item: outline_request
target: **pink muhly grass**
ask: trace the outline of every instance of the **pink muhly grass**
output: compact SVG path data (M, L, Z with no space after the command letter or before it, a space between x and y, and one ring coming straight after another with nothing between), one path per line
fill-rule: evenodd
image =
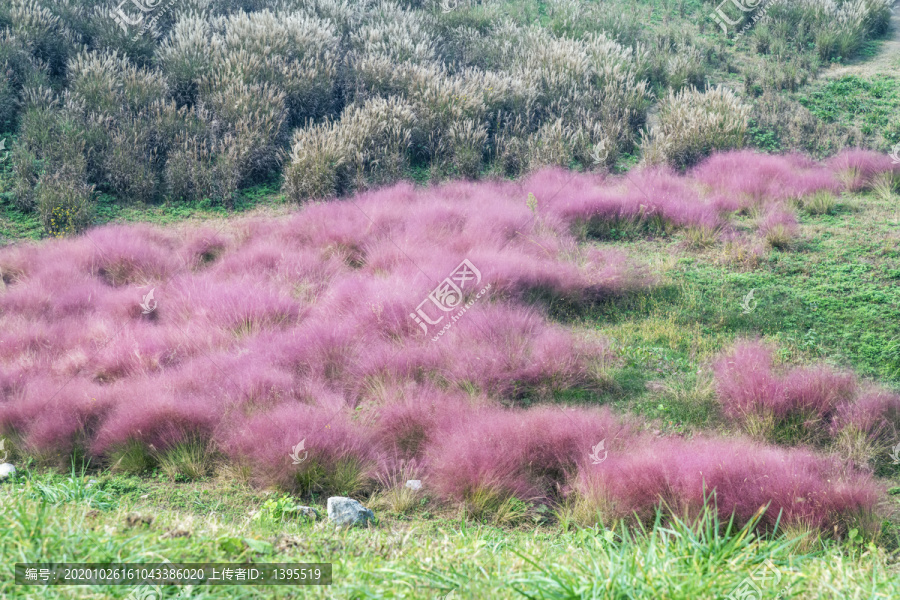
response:
M847 516L872 514L881 488L865 473L849 472L835 460L803 450L764 446L742 439L692 439L665 438L652 441L626 454L611 455L607 461L579 473L575 489L589 506L595 506L606 521L636 516L643 521L651 520L657 507L662 504L680 516L700 514L706 497L713 493L720 518L727 520L733 515L738 526L747 524L762 507L769 506L758 526L771 531L780 515L780 526L795 525L828 530L837 527L847 530Z
M198 268L214 262L218 257L224 253L228 245L228 241L224 236L213 230L206 228L201 228L189 233L180 250L180 257L184 264L192 268Z
M471 503L484 494L497 500L513 497L530 500L559 496L567 479L587 460L593 447L605 439L607 448L619 449L630 445L630 430L606 410L566 409L551 407L540 407L523 411L487 408L472 412L469 417L444 426L427 453L432 485L443 496L458 501Z
M471 399L459 393L452 393L427 386L410 386L402 390L390 385L385 391L385 400L373 408L372 433L386 456L394 456L405 460L416 459L423 460L426 449L436 441L441 429L466 420L475 411L478 404L485 404L484 400Z
M153 279L160 279L173 272L181 266L174 253L176 242L172 236L163 234L157 229L140 225L127 227L115 226L91 230L86 236L91 246L91 268L108 284L115 286L131 283L140 283Z
M883 432L900 430L900 396L877 388L862 390L859 381L853 373L836 370L826 365L793 368L782 376L772 370L772 350L756 342L741 341L716 361L714 370L718 394L726 418L739 423L752 435L783 441L806 441L824 443L829 436L833 442L845 431L852 429L872 438L878 437Z
M857 379L852 373L838 372L825 365L811 367L802 367L791 370L784 378L785 403L793 410L805 414L816 420L830 420L838 405L853 398L856 394L858 387Z
M783 383L772 373L772 353L770 349L758 342L740 341L726 354L716 361L713 368L715 376L718 395L723 405L725 415L731 419L744 420L749 416L770 413L781 418L790 410L785 401Z
M212 327L227 330L237 335L243 335L264 329L290 326L301 317L301 307L298 302L263 279L252 275L226 280L215 280L206 275L189 278L182 278L178 286L169 286L172 291L168 303L164 303L163 309L173 314L173 318L192 327L203 327L205 323Z
M843 180L847 189L854 192L866 189L871 185L873 177L878 174L888 172L900 173L900 165L893 163L891 158L884 154L862 149L847 149L827 161L827 165Z
M747 150L715 154L690 171L690 175L699 182L732 198L743 196L746 200L740 202L741 208L768 200L780 201L806 196L821 190L838 191L838 183L828 170L797 155L779 156L762 154Z
M788 246L793 239L797 236L799 228L797 223L796 216L792 213L779 206L772 206L767 209L765 213L758 223L758 233L762 237L772 246L778 248L783 248Z
M353 201L310 205L287 219L238 219L220 235L203 228L175 233L144 227L117 226L90 230L89 236L0 249L0 394L0 430L16 432L41 453L68 452L78 444L94 457L107 458L132 442L160 452L196 439L248 467L255 481L313 492L362 490L371 466L414 457L428 467L442 498L463 499L480 489L502 496L558 497L588 460L587 452L604 438L612 450L631 438L603 411L499 408L534 402L570 389L596 389L607 350L603 340L589 342L547 318L547 305L562 300L579 308L600 299L653 285L640 266L618 251L585 247L571 230L578 219L602 218L607 199L619 211L610 218L657 218L678 225L721 223L723 209L701 197L695 182L664 171L634 173L634 181L577 174L561 192L570 174L549 169L522 183L458 183L421 190L407 183L362 194ZM409 315L465 257L481 271L482 281L463 290L462 307L490 284L490 289L463 313L441 311L442 322L424 332ZM309 460L294 466L288 454L304 438ZM157 307L147 315L140 301L153 288ZM529 190L537 197L536 215L526 206Z
M249 465L252 479L264 483L276 483L287 489L298 489L302 492L325 492L356 493L369 475L377 459L374 442L369 431L353 422L347 410L335 410L307 404L285 403L271 410L237 420L229 425L223 450L234 460ZM336 481L335 474L345 470L352 481ZM345 484L357 489L334 489L335 484L339 488Z
M0 411L0 426L4 431L15 432L24 442L29 451L39 455L65 455L80 447L88 445L95 435L104 416L111 410L113 402L105 389L81 380L63 388L60 381L45 380L32 382L22 387L22 393L7 399Z
M184 442L195 441L210 442L222 416L214 396L202 393L174 395L163 390L156 377L137 382L119 383L109 387L104 396L112 406L96 436L90 451L101 456L112 449L121 447L135 440L153 451L164 451Z
M690 182L676 175L668 169L652 168L634 172L620 180L607 180L601 188L585 188L574 191L567 189L565 193L549 199L544 203L551 214L570 224L584 224L589 232L602 230L604 225L625 222L644 223L656 218L680 227L695 226L711 228L721 227L723 222L716 207L702 200ZM543 171L532 176L525 184L528 188L540 186L540 179L546 175Z
M574 387L590 387L593 383L590 367L591 362L603 358L604 351L598 346L587 347L573 341L571 333L557 326L549 325L537 312L486 304L473 306L438 342L444 351L441 372L446 379L459 385L469 382L482 392L495 397L519 398L526 395L535 394L547 397L553 392Z
M900 395L879 389L870 389L860 394L856 399L843 402L837 407L835 415L831 423L831 433L836 436L842 431L850 429L860 432L870 438L893 438L900 433Z

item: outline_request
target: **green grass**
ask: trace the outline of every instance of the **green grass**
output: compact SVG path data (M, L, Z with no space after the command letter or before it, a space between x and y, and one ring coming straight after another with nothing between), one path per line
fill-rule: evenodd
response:
M656 522L649 530L565 529L555 524L500 528L420 515L411 520L384 512L376 529L336 530L325 523L302 519L252 519L248 513L273 497L230 482L217 481L213 502L200 483L178 484L145 478L99 476L94 488L108 499L109 506L100 511L78 495L57 494L53 499L28 493L39 479L45 489L72 487L66 476L31 473L0 488L4 525L0 532L0 595L4 598L126 598L135 588L128 586L82 586L38 588L13 585L12 577L14 562L332 562L334 583L330 587L296 588L233 586L189 589L191 598L438 598L510 598L571 599L667 598L673 600L722 599L751 575L770 599L785 588L790 598L892 598L900 594L900 582L891 572L894 556L868 541L838 543L797 538L792 534L757 538L748 527L738 531L709 514L695 521ZM171 598L184 588L165 587L163 597ZM86 486L85 476L75 472L75 485ZM776 568L767 583L761 578Z
M141 222L159 225L167 225L185 222L225 218L259 209L284 210L290 208L280 190L280 181L252 187L239 191L231 208L208 200L193 202L176 202L168 200L155 204L128 203L108 194L98 193L94 209L93 225L98 226L113 223L130 223ZM0 245L21 239L40 239L45 236L37 211L23 212L15 207L11 190L13 185L12 174L8 165L0 164Z
M881 75L865 78L851 75L815 86L807 93L798 97L800 103L825 122L835 122L858 127L862 133L868 136L883 137L888 143L893 144L900 142L900 79L887 75Z

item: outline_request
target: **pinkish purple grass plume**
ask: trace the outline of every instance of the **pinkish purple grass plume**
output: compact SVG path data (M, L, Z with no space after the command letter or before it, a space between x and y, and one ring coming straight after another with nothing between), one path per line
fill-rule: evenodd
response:
M309 205L288 219L236 219L221 232L205 227L174 232L143 226L108 226L79 237L0 249L0 271L6 284L0 298L0 434L15 436L26 450L43 456L80 450L101 461L136 443L159 455L181 442L198 440L220 455L246 466L256 481L314 492L313 476L351 463L363 477L400 460L415 460L427 485L442 498L466 502L477 493L559 500L574 492L610 495L618 512L644 511L662 499L695 506L706 482L719 488L720 509L745 516L767 501L816 525L830 523L831 514L869 503L868 479L852 494L819 458L740 442L713 440L700 443L650 440L605 410L537 406L524 410L520 404L550 400L559 392L604 385L599 368L610 353L602 339L587 338L548 320L546 301L584 304L653 285L641 266L621 252L587 246L577 233L601 222L656 220L675 226L728 227L729 215L752 201L772 205L772 223L794 223L783 207L784 197L837 186L829 171L796 158L733 153L713 157L686 177L658 168L610 178L546 170L520 183L454 183L421 191L406 183L361 195L350 201ZM726 413L736 419L763 405L781 416L801 405L805 411L863 425L864 415L845 405L846 377L812 370L781 377L773 373L768 353L746 344L718 369ZM423 331L411 314L465 258L480 272L480 281L466 281L457 309L446 313L427 303L430 318L441 320ZM611 458L600 466L589 461L590 450L604 439ZM310 460L294 465L289 452L303 439ZM896 402L874 397L858 400L890 413ZM150 312L140 303L152 289L156 303ZM535 214L526 205L529 191L538 199ZM761 474L767 464L776 470L768 482ZM802 508L794 505L798 494L810 499Z

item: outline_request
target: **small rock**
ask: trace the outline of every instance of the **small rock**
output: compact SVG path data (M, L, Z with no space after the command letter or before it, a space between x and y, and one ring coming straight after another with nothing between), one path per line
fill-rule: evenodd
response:
M10 463L4 463L0 465L0 480L4 480L8 478L12 478L16 475L16 470L14 466Z
M344 497L330 497L327 501L327 511L329 520L339 526L366 526L369 520L374 521L374 513L370 510L365 508L357 501L353 499Z
M406 488L417 491L422 489L422 484L421 480L408 480L405 485Z

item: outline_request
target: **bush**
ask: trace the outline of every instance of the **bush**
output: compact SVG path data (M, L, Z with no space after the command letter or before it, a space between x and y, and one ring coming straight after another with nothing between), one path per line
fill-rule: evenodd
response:
M642 143L645 161L651 164L666 163L678 169L683 169L692 166L715 150L725 150L743 147L745 134L748 125L749 107L741 103L738 97L728 89L719 86L702 92L693 87L676 93L670 90L667 97L661 102L658 126L653 128L649 137L645 137Z
M846 127L838 123L827 123L818 118L796 101L768 89L753 105L751 117L758 130L772 133L783 150L801 151L813 157L820 158L833 155L843 148L858 146L862 139L862 135L858 130Z
M398 97L387 100L375 97L362 104L353 104L346 109L339 122L328 122L295 131L290 166L286 169L285 184L289 196L296 201L329 197L378 184L390 183L399 179L406 173L410 163L409 150L414 131L417 131L416 116L411 106Z
M341 126L334 122L328 122L295 131L290 162L285 171L285 187L288 197L297 202L309 199L333 198L343 186L339 177L343 167L348 162L347 151L341 138Z
M42 175L37 185L36 204L45 232L49 235L58 237L80 233L86 229L92 219L94 187L87 185L77 173L66 169Z

